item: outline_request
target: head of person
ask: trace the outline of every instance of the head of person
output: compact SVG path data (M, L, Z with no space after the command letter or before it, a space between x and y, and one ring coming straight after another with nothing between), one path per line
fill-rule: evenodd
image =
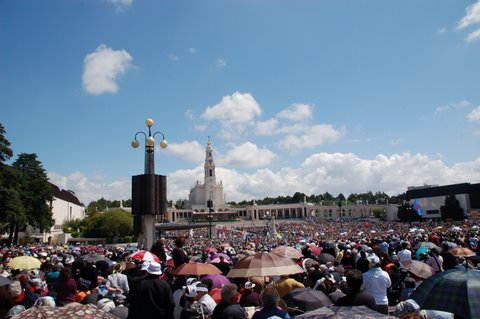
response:
M64 281L66 281L73 277L72 271L70 267L64 267L60 272L59 276L59 280Z
M346 276L346 280L348 287L352 290L354 290L359 291L363 283L363 274L361 271L357 270L352 270L347 272Z
M175 246L178 246L176 247L182 248L185 244L185 238L183 237L177 237L174 242Z
M149 275L150 276L157 277L161 275L162 275L161 267L160 263L156 262L153 261L152 263L151 261L146 270Z
M276 288L272 287L268 287L264 289L260 295L260 299L263 307L269 309L273 309L277 307L280 300L280 296Z
M235 284L231 283L231 284L224 285L221 289L221 300L228 303L229 304L237 304L238 286Z

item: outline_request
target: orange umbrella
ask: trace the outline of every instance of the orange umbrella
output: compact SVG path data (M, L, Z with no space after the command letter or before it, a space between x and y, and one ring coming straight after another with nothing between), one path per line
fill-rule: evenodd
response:
M276 276L290 274L301 273L305 271L296 263L292 259L272 253L263 252L259 252L243 258L237 262L227 275L227 277L234 278L243 278L259 276L261 277L270 276Z
M471 249L463 247L457 247L451 249L452 254L458 257L473 257L477 255L471 250Z
M215 266L211 264L201 263L186 263L182 265L175 269L173 273L176 275L192 275L197 276L211 274L222 274L222 272Z

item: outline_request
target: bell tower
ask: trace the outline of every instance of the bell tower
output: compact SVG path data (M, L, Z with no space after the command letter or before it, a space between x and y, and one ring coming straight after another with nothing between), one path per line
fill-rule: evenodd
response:
M206 190L206 200L211 200L215 202L215 193L214 189L216 185L215 162L213 156L213 152L212 143L209 136L207 144L205 161L204 168L204 183Z

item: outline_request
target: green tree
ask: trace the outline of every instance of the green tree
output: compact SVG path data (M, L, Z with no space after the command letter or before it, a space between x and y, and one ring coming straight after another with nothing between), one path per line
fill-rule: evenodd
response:
M133 233L133 219L131 214L121 209L113 209L108 212L102 213L96 213L88 217L85 222L84 237L106 237L109 242L116 242L119 237L131 236Z
M25 211L27 224L37 229L41 232L48 230L54 225L54 221L52 215L48 202L52 202L52 187L48 180L46 173L41 164L37 159L37 154L31 154L21 153L13 164L12 166L20 173L21 179L21 198Z
M8 232L9 236L8 242L12 243L13 241L18 242L18 231L26 226L25 210L21 198L21 185L20 183L21 177L18 171L14 168L4 163L13 156L13 152L10 146L11 144L5 136L6 132L2 124L0 124L0 232Z
M405 203L399 206L398 207L397 213L397 217L400 221L405 222L421 221L422 219L411 205L405 202Z
M443 220L450 219L457 221L463 220L465 217L463 207L462 209L459 202L453 193L445 197L445 205L441 207L441 215Z
M185 199L178 199L175 204L175 208L178 209L184 209L186 208L186 204L187 200Z

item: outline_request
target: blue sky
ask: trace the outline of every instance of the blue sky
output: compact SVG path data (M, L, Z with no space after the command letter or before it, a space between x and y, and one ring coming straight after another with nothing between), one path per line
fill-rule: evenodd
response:
M206 145L209 135L213 141L218 179L223 182L227 201L290 195L295 192L344 194L383 191L391 195L402 193L409 186L480 181L480 0L375 1L190 1L116 0L67 1L5 0L0 2L0 120L15 153L36 153L53 183L62 188L73 190L85 204L102 197L109 199L130 199L130 176L143 173L144 154L141 149L132 150L130 143L136 131L145 130L145 119L152 118L155 122L154 129L162 131L170 143L167 149L156 148L156 173L168 176L168 199L187 198L190 187L198 180L202 181Z

